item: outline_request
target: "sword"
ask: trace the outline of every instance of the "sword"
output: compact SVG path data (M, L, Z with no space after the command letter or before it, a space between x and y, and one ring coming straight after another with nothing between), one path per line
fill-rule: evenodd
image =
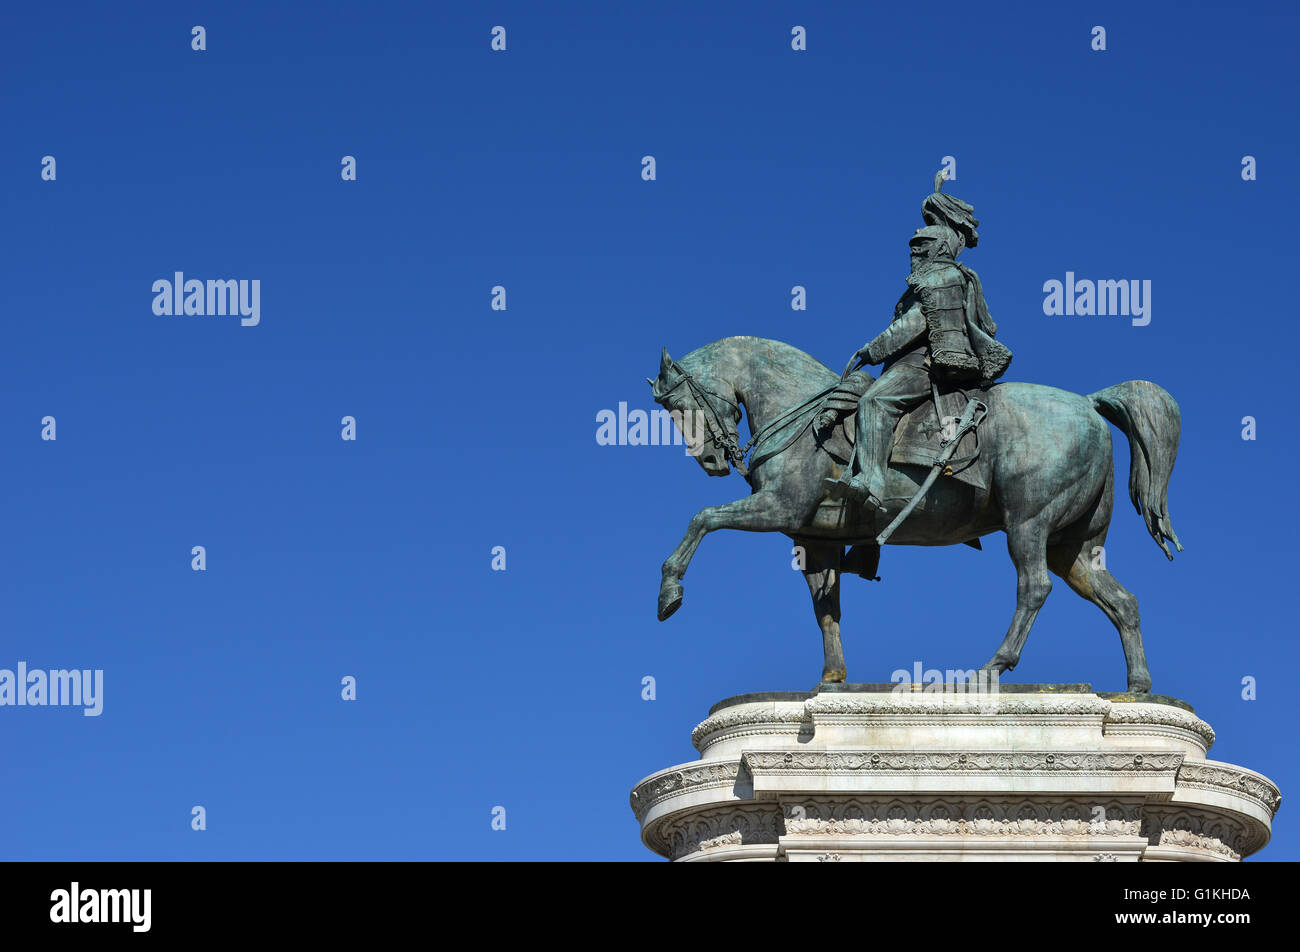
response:
M958 445L965 434L975 429L988 413L988 406L975 398L970 398L951 439L944 440L941 444L941 453L936 457L929 473L913 497L899 514L877 537L875 541L877 545L883 546L887 540L912 512L937 479L955 453ZM939 405L936 399L936 412Z

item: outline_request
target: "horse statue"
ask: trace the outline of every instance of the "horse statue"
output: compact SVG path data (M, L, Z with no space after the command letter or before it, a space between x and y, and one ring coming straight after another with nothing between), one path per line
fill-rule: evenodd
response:
M681 582L704 535L720 529L783 533L805 549L804 573L823 638L823 682L842 682L847 677L840 635L839 579L846 570L872 578L879 550L874 543L882 529L912 504L915 508L887 539L889 545L979 545L979 537L1002 530L1017 573L1017 603L1007 635L980 672L1001 674L1016 667L1031 627L1052 587L1049 570L1102 610L1119 632L1126 661L1128 692L1149 694L1151 683L1141 634L1137 599L1093 555L1106 539L1115 498L1109 420L1129 437L1131 456L1129 495L1153 538L1172 561L1166 539L1182 550L1167 513L1167 491L1180 437L1180 410L1168 392L1148 381L1127 381L1086 396L1043 385L1009 381L989 386L980 397L987 410L978 432L979 480L941 479L928 488L919 506L913 498L926 480L926 466L890 460L883 512L850 500L827 500L823 481L839 474L852 458L852 416L822 435L812 420L842 379L817 359L785 343L753 337L729 337L699 348L677 362L663 349L658 379L650 380L653 397L681 427L690 452L709 476L726 476L734 464L751 486L751 495L725 505L705 507L692 517L682 541L663 564L658 603L658 620L668 619L683 603ZM746 448L739 445L738 427L744 409L752 436ZM913 413L937 415L930 402Z

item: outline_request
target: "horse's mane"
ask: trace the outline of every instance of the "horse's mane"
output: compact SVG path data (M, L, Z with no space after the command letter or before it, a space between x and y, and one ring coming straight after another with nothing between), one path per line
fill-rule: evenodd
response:
M704 345L688 354L677 363L688 370L717 365L733 361L750 368L760 363L770 381L792 396L808 396L830 385L838 378L838 374L816 358L792 345L776 340L750 336L731 336Z
M752 356L764 354L774 363L788 367L801 376L812 378L835 374L830 368L818 359L794 346L778 340L744 335L738 335L720 339L700 347L686 355L678 363L684 365L693 365L700 361L714 362L719 351L737 351L743 348L748 350Z

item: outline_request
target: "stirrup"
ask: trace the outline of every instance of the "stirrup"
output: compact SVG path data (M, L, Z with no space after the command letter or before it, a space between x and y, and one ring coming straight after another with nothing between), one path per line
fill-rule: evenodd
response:
M865 491L863 497L858 501L864 506L873 508L879 512L887 512L888 508L885 503L869 491Z
M838 500L848 499L880 511L887 510L880 500L858 481L851 477L847 479L829 477L823 480L823 487L827 494L827 498Z
M833 500L841 500L856 497L856 488L847 479L841 478L828 477L822 480L822 486L827 498Z

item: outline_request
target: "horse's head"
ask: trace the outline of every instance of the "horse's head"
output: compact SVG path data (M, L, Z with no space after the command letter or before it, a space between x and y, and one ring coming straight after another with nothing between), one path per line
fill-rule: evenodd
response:
M688 450L709 476L727 476L730 472L729 446L736 452L738 445L738 426L741 412L732 386L700 371L688 371L671 358L665 347L662 352L658 379L646 378L651 385L653 400L668 411L687 444Z

